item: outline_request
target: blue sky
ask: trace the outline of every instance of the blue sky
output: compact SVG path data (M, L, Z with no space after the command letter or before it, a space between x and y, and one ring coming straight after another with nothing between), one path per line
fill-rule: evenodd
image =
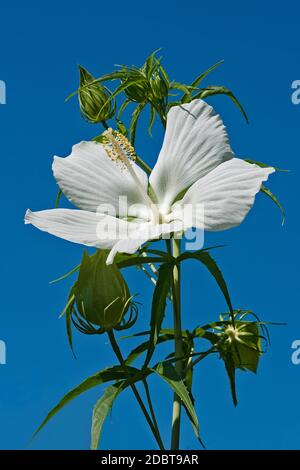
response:
M84 65L97 76L110 71L114 64L141 64L146 56L160 46L171 78L188 83L200 72L222 58L226 61L205 83L230 86L244 105L250 117L249 127L227 97L215 97L209 100L225 120L235 154L292 170L289 174L279 173L272 176L270 186L286 208L286 225L281 227L279 211L261 194L242 227L221 233L206 234L206 245L227 244L214 254L226 278L235 308L250 308L266 321L287 322L288 326L271 328L272 346L262 359L257 375L240 373L237 378L239 406L235 409L231 402L227 379L221 362L212 356L196 372L194 391L203 440L209 449L299 449L299 403L300 367L291 363L291 343L300 337L299 306L299 137L300 107L291 103L291 83L300 78L299 62L299 2L287 1L284 6L253 1L247 6L236 1L205 3L154 0L146 5L138 1L108 3L92 0L85 4L76 0L68 1L37 2L30 0L26 2L15 1L1 5L0 79L7 85L7 105L0 105L0 132L2 224L0 340L6 341L7 365L0 365L0 449L88 449L92 406L102 392L100 387L75 401L59 414L31 444L29 438L47 412L63 394L87 376L114 361L105 338L75 337L75 345L78 358L74 360L68 348L63 321L58 320L71 280L49 286L49 281L73 267L81 258L82 248L23 225L24 212L29 207L34 210L53 207L57 189L50 170L53 153L65 157L74 143L94 136L98 129L83 122L79 114L76 99L66 104L63 99L77 86L77 63ZM224 301L213 281L201 267L190 263L183 270L183 323L186 328L213 320L225 309ZM104 428L102 448L113 449L156 448L129 391L118 400ZM151 382L164 439L168 442L172 395L166 387L155 380ZM148 323L152 286L132 269L127 277L132 291L140 293L143 304L139 318L139 327L144 328ZM137 150L148 162L153 163L161 145L163 131L156 125L153 139L142 133L137 142ZM189 423L183 420L182 447L186 449L198 448ZM167 313L166 323L171 322L171 312Z

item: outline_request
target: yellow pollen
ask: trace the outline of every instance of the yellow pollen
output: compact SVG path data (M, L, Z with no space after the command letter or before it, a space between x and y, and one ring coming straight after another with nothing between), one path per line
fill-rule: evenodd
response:
M130 161L136 161L136 154L134 148L125 136L118 131L114 131L110 128L103 133L104 139L103 145L110 159L115 162L121 165L122 168L128 168L128 165L130 165Z

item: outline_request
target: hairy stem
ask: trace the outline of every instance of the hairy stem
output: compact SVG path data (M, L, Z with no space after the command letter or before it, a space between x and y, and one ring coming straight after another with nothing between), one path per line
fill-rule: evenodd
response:
M175 359L182 358L183 356L182 332L181 321L181 315L180 282L180 266L175 264L173 272L173 280L172 284L173 298L174 322L175 350ZM180 431L181 409L181 399L175 392L173 402L172 430L171 439L171 450L178 450L180 443ZM180 254L180 239L173 239L172 244L173 255L176 259ZM176 370L180 378L182 378L183 366L182 361L177 360L175 364Z
M125 373L130 384L132 390L143 413L147 421L155 439L160 449L160 450L164 450L164 446L158 429L153 423L151 418L136 387L134 383L132 383L132 378L129 373L127 367L120 349L118 345L114 335L113 330L109 330L107 333L112 347Z

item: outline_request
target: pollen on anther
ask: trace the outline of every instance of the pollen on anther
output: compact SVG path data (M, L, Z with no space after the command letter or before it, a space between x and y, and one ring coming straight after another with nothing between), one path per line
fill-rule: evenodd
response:
M110 159L119 165L124 170L129 162L130 161L136 161L136 154L134 148L125 136L118 131L114 131L110 128L103 133L104 140L103 141L103 145Z

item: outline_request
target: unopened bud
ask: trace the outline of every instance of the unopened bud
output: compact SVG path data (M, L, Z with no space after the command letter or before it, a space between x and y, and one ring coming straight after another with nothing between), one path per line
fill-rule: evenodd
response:
M110 99L111 93L107 88L102 86L87 70L80 66L79 65L80 79L80 89L78 94L81 113L86 120L92 123L99 123L112 118L115 112L115 102Z
M106 330L113 328L119 325L127 311L130 305L131 298L128 287L121 273L115 264L110 265L106 265L107 252L103 250L90 257L86 251L84 254L80 269L75 295L77 311L83 319Z

